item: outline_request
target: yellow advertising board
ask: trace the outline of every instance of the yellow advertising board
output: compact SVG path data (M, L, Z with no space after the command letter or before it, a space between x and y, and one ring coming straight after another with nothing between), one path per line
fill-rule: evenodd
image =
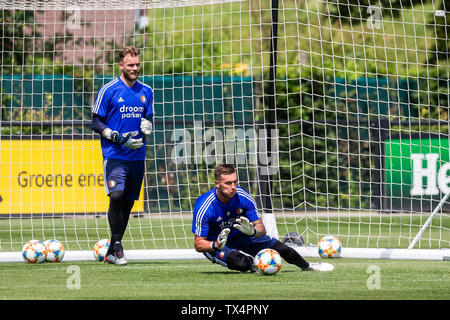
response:
M106 213L110 199L106 195L103 171L103 160L99 140L90 138L86 139L55 139L22 139L0 140L0 214L61 214L84 213ZM134 203L133 211L143 211L143 189L142 187L139 200Z

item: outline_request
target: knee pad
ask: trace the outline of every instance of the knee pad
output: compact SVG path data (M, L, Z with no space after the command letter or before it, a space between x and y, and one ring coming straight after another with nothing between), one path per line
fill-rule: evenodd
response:
M253 258L237 250L236 250L229 253L226 262L229 269L233 270L244 271L250 271L253 264Z
M124 198L124 191L120 190L116 191L114 191L110 193L109 197L111 202L123 202Z

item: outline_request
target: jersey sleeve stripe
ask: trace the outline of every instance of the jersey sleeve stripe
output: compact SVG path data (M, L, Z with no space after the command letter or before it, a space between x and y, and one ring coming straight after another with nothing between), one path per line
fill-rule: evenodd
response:
M208 196L204 203L201 206L197 214L196 219L196 225L195 234L198 236L202 235L201 234L201 221L205 213L215 198L214 194L210 194L212 195Z
M238 189L237 193L248 200L254 205L257 216L260 217L259 211L256 203L252 196L246 192L242 189Z
M108 88L118 82L118 79L116 78L105 85L101 88L97 98L94 105L92 109L92 113L98 114L97 113L99 110L104 94Z
M257 206L255 201L252 196L243 190L242 189L238 189L237 192L240 195L244 197L253 203L255 207Z
M214 200L214 196L215 195L211 194L202 205L199 210L197 215L196 222L196 230L195 234L199 236L201 235L201 220L202 220L205 213L213 201Z
M147 87L153 91L152 87L145 83L139 80L136 80L138 83L146 87Z

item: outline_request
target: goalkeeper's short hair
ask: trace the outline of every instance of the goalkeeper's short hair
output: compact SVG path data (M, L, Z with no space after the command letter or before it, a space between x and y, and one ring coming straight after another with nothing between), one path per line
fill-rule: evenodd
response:
M139 49L133 46L126 46L128 47L124 47L119 53L119 61L122 62L123 62L124 58L127 54L130 54L132 56L139 56L140 52Z
M228 175L232 174L236 172L236 170L233 165L227 164L220 164L215 168L214 173L215 179L216 181L220 181L221 179L221 175Z

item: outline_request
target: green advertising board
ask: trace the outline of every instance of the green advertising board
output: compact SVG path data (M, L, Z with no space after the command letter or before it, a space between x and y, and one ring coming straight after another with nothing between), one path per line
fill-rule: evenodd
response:
M390 210L411 211L417 211L421 212L432 211L446 193L450 191L450 149L449 136L428 134L420 136L418 135L392 137L384 140L384 165L383 204L384 209ZM450 210L450 206L446 205L443 210Z

